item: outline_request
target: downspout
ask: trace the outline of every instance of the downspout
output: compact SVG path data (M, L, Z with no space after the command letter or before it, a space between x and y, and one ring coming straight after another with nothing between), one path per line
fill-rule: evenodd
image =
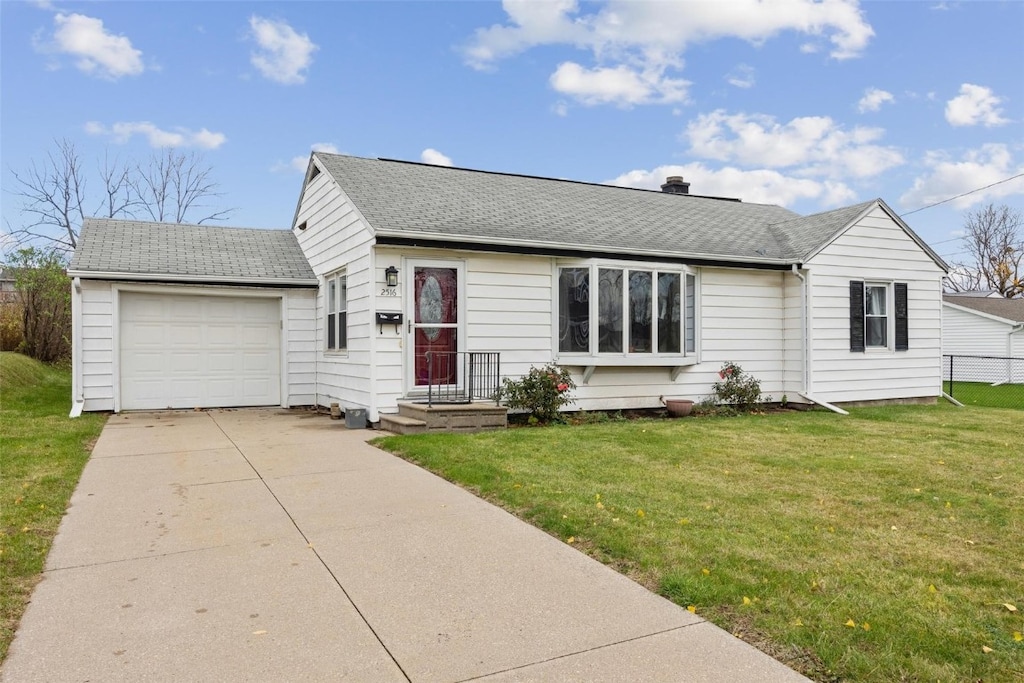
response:
M803 274L799 272L797 264L793 264L791 271L801 282L800 290L801 294L801 382L802 389L797 393L802 397L815 404L842 415L848 415L848 412L836 406L815 397L811 391L809 385L811 354L809 338L809 298L807 294L807 281Z
M84 392L81 375L82 371L82 332L83 328L81 310L81 278L76 276L72 282L72 322L73 326L72 341L72 384L73 404L69 414L69 418L77 418L82 414L84 407Z

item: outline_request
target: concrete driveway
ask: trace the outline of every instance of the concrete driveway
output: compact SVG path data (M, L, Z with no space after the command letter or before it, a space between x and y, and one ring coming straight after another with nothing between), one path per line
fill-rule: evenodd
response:
M346 430L340 423L306 412L259 409L112 415L93 452L49 556L44 581L37 587L0 676L3 682L62 681L801 681L802 677L748 645L516 518L431 474L364 443L377 432Z

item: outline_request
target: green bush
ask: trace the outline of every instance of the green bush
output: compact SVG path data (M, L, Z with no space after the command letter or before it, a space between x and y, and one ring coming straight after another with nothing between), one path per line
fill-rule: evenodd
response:
M71 283L66 273L64 256L58 252L26 247L13 253L6 264L15 277L15 284L21 306L23 340L17 350L28 356L46 363L65 362L71 357Z
M16 351L22 344L24 337L22 308L17 302L11 301L0 303L0 351Z
M574 402L568 393L577 387L572 380L569 372L553 364L549 364L543 368L532 367L527 374L518 379L505 378L499 393L508 407L515 410L524 410L528 412L530 421L543 424L559 420L559 409Z
M746 411L750 410L760 403L770 401L772 397L768 396L762 397L760 385L760 381L744 371L738 364L731 362L725 362L718 374L720 379L712 385L714 403L719 406L729 406L741 411Z

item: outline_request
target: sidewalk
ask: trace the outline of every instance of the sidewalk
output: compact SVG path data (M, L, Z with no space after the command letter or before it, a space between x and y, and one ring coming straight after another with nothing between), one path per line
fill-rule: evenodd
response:
M803 681L802 677L748 645L516 518L427 472L364 443L379 432L346 430L336 420L297 411L257 409L112 415L97 444L49 555L44 581L37 588L0 675L4 683L39 681L695 681Z

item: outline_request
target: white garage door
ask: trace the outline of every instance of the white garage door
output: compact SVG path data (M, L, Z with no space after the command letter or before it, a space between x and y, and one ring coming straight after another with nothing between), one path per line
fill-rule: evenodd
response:
M148 294L123 292L120 296L120 380L122 409L148 409L274 405L280 404L280 299Z

